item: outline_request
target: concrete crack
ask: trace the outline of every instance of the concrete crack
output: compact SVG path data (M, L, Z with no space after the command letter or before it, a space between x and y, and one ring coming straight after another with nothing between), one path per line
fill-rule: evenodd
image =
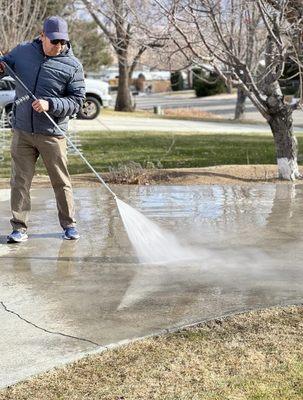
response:
M64 337L86 342L94 345L99 347L101 345L88 339L83 338L66 334L60 332L52 331L51 331L39 326L32 322L22 317L21 315L14 311L7 308L3 301L0 301L0 303L5 311L12 314L16 316L21 320L34 327L38 329L47 333L52 334L59 335Z

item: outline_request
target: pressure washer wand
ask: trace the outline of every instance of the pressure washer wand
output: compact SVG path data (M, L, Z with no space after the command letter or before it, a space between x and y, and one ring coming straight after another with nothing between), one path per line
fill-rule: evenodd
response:
M43 111L44 114L51 122L60 132L65 138L70 145L87 165L97 178L106 188L113 196L115 200L117 199L117 195L113 192L109 186L97 172L74 144L71 140L66 134L57 124L49 114L45 111ZM33 100L38 100L36 96L31 92L23 82L16 74L6 62L2 61L3 65L4 64L12 78L16 80L23 88Z

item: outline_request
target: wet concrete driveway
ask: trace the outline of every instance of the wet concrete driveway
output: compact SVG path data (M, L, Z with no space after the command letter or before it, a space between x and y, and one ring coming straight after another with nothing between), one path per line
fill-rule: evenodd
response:
M197 250L200 256L195 262L176 265L153 265L139 264L121 222L115 202L103 188L75 189L78 222L82 237L78 242L62 241L57 220L55 202L52 191L48 189L36 189L32 191L32 210L28 242L17 245L6 245L5 236L10 231L9 218L9 190L0 190L0 278L0 388L95 350L100 346L150 334L166 329L243 310L275 305L300 303L303 298L303 186L282 184L252 187L228 186L196 186L118 187L114 188L119 197L159 224L174 233L182 243Z

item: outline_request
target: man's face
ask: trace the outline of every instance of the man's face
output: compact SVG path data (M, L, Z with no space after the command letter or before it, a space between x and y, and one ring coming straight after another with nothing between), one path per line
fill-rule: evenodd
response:
M65 46L66 45L62 45L60 42L57 44L52 44L49 38L43 33L41 33L40 38L42 42L43 50L46 56L56 56L58 55L64 50Z

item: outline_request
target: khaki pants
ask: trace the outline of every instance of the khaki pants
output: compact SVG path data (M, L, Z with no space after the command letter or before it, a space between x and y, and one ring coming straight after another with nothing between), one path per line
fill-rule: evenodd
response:
M29 214L31 208L30 189L35 170L35 164L40 154L50 178L55 194L57 205L59 220L63 229L70 227L75 226L76 222L74 218L74 206L72 190L70 178L67 168L66 141L65 137L56 137L39 134L31 134L14 128L11 148L12 164L11 187L11 206L13 218L10 220L14 230L26 231L27 227Z

